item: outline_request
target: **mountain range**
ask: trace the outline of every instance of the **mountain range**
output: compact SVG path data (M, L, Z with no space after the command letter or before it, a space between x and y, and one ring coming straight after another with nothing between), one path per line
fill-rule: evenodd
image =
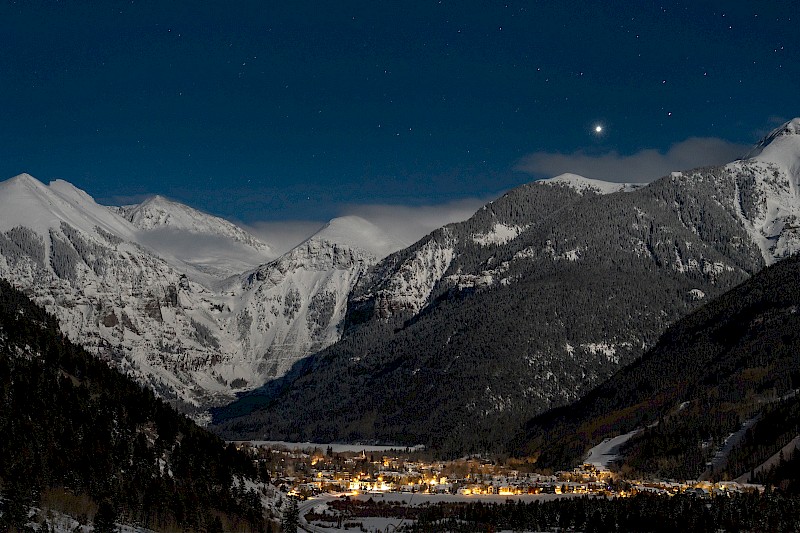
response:
M796 217L800 206L800 120L796 119L773 131L749 157L723 166L675 172L645 186L603 185L571 175L524 185L485 206L466 222L448 225L377 263L356 285L349 296L343 339L304 362L300 377L278 389L250 395L214 414L219 430L225 435L296 440L370 440L426 444L455 453L496 448L498 435L512 435L521 422L547 409L573 401L651 348L668 325L798 248Z
M337 340L350 287L378 258L374 255L400 245L373 225L355 216L334 220L310 238L278 258L270 246L234 224L158 196L134 206L108 207L97 204L89 195L61 179L45 185L25 173L0 184L0 277L6 278L57 317L64 333L194 415L201 417L207 407L231 401L235 392L259 386L269 379L281 376L295 361Z
M339 218L279 258L271 246L229 222L157 196L136 206L106 207L63 180L46 185L24 174L0 184L0 274L56 316L65 334L200 419L215 405L214 428L225 436L319 441L362 440L431 445L449 453L497 448L498 435L514 435L523 422L551 408L574 401L653 347L668 326L800 247L800 118L773 131L746 157L724 166L675 172L649 184L605 183L570 174L522 185L478 210L469 220L441 227L408 247L358 217Z

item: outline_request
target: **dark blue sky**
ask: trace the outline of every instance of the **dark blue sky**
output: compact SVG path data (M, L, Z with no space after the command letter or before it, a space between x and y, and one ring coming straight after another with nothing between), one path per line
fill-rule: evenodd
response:
M690 137L711 137L748 145L777 122L798 115L798 10L795 0L761 2L635 1L469 2L436 0L384 2L219 2L18 2L0 6L0 179L27 171L43 181L64 178L103 201L120 203L158 192L219 215L239 220L326 219L340 213L346 204L428 205L466 197L486 197L548 173L549 165L522 165L532 173L520 172L520 161L539 161L557 153L590 158L612 156L621 163L647 147L663 152ZM605 126L602 135L592 133L597 122Z

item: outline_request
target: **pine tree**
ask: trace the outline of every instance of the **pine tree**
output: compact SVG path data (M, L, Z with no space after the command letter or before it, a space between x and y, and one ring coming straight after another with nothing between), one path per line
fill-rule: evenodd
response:
M289 497L285 504L285 507L283 511L281 523L281 533L296 533L299 525L299 509L298 500L293 497Z
M97 533L112 533L116 532L116 527L115 523L117 518L117 513L112 504L108 500L104 500L99 506L98 510L93 520L94 530Z

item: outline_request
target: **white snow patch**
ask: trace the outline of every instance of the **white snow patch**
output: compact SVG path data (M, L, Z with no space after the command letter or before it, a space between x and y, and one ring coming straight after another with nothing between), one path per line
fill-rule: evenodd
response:
M594 466L599 470L607 471L611 463L619 459L619 448L634 436L642 430L638 429L625 434L604 440L600 443L589 450L587 457L584 462Z
M702 290L695 288L688 291L689 296L693 299L696 300L700 300L705 299L706 295Z
M415 314L423 308L437 283L441 280L452 262L455 255L454 247L455 243L451 235L445 229L445 237L442 242L435 239L430 239L400 265L387 281L386 288L381 290L377 295L382 305L384 304L408 310Z
M615 363L619 363L619 358L616 354L618 345L604 342L599 343L587 343L579 345L594 356L599 353L605 355L608 360Z
M477 234L473 236L474 242L484 247L492 245L502 245L507 243L519 236L529 226L511 226L499 223L496 223L493 227L491 231L481 234Z

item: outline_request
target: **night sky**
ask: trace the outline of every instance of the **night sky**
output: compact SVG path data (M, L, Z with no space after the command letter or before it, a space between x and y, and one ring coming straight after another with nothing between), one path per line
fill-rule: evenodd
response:
M378 204L418 207L469 199L488 199L515 185L568 170L616 181L631 180L631 168L646 182L668 169L729 161L774 126L797 115L800 66L797 34L800 18L797 1L631 1L473 2L467 1L271 2L246 2L4 2L0 10L0 180L26 171L43 181L66 179L104 203L132 203L156 192L230 219L247 222L294 219L321 220Z

